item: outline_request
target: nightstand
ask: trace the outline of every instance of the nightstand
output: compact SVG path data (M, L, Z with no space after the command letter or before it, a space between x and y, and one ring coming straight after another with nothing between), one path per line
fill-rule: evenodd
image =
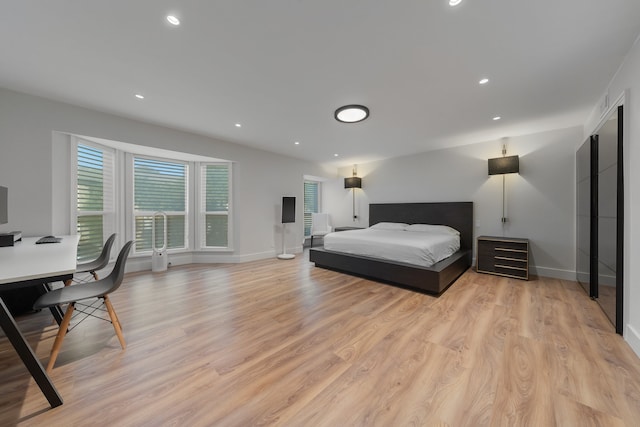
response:
M529 239L491 236L481 236L477 238L477 261L476 270L479 272L521 279L528 280L528 271Z

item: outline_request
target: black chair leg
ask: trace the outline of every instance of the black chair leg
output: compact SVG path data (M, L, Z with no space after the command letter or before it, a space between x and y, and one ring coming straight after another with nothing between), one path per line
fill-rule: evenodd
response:
M313 241L314 237L312 234L311 238L311 242L310 246L312 249L313 245Z

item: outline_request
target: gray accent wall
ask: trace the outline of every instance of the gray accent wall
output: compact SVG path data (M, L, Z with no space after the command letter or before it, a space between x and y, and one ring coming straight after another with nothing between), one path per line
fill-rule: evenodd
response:
M519 136L370 163L358 164L358 176L362 177L362 190L356 190L358 222L351 219L352 204L351 191L342 188L341 178L326 184L325 208L333 214L334 225L368 225L368 203L406 202L474 201L474 236L491 235L528 238L530 242L530 273L546 276L575 280L575 147L583 139L582 127L575 127L529 135ZM520 174L506 175L506 215L510 222L502 226L502 176L488 176L487 159L501 156L503 143L507 146L507 155L520 155ZM350 176L352 167L339 170L340 176Z

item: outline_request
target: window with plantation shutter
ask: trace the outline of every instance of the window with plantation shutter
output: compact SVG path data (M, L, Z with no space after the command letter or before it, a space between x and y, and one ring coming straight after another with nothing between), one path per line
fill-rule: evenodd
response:
M167 215L166 242L170 254L198 251L224 252L232 250L232 162L205 156L155 149L122 142L71 135L70 161L76 168L70 168L70 179L75 187L71 202L71 230L75 228L80 236L78 251L78 262L84 262L96 259L100 253L107 238L113 233L118 233L118 243L135 240L135 254L149 256L154 247L161 248L164 244L164 218L159 213ZM151 240L155 224L155 244Z
M156 238L155 247L163 247L164 223L161 216L153 216L158 212L164 212L167 216L167 249L187 248L188 224L188 167L186 163L146 158L135 156L133 160L133 168L134 192L133 196L134 214L134 229L136 244L136 252L146 252L152 250L152 232L154 217Z
M114 216L114 151L106 148L101 148L78 141L76 145L76 228L80 238L78 246L78 262L88 261L97 258L101 251L106 238L115 231Z
M321 182L311 181L304 181L304 236L309 238L311 229L311 213L320 213L320 202L319 195Z
M229 230L230 231L229 223L231 204L230 198L231 168L231 163L207 163L201 165L201 192L200 196L201 204L200 210L201 214L201 246L207 248L228 248L230 245Z

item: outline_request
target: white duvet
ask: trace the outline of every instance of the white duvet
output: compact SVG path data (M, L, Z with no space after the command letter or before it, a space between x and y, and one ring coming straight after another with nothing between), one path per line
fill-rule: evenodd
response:
M460 249L460 240L459 235L453 235L449 233L437 233L425 231L388 230L367 228L360 230L353 230L330 233L324 237L324 248L327 250L360 255L402 262L421 266L428 267L448 257Z

